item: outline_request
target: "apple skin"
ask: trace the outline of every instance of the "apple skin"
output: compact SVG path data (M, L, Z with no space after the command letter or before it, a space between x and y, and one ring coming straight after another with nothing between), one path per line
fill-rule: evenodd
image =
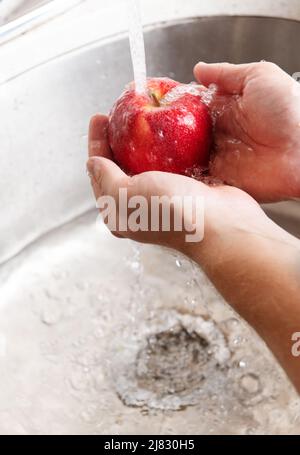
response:
M200 95L189 90L185 91L184 87L190 87L168 78L148 78L147 83L147 92L142 94L135 92L133 83L127 88L116 102L109 116L108 136L114 159L126 173L133 175L148 171L161 171L188 175L189 171L195 168L207 168L212 141L212 120L207 107L201 100Z

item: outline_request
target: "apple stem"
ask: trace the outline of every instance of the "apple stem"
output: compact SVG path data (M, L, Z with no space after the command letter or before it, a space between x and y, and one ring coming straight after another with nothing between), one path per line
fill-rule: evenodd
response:
M155 105L155 106L160 107L160 103L155 93L154 92L150 92L150 96L152 99Z

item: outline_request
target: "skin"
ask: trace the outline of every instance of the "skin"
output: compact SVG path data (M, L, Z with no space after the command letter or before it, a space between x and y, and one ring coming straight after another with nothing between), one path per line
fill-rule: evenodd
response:
M265 63L241 65L217 64L209 65L201 63L195 67L195 76L206 88L212 83L218 83L219 93L211 107L219 112L221 106L227 108L216 118L215 149L210 169L214 176L234 185L211 186L184 176L159 172L148 172L131 177L127 176L112 160L107 138L108 118L102 114L91 118L89 136L89 159L87 165L95 196L110 195L118 202L118 188L127 188L128 196L141 195L149 199L151 195L202 195L205 201L205 237L200 243L185 243L185 232L112 232L118 237L127 237L139 242L164 245L178 250L198 263L227 301L262 337L279 361L296 387L300 392L300 359L292 355L292 333L300 331L300 241L280 228L265 215L257 202L268 200L276 201L288 198L298 198L300 193L299 174L294 170L300 167L300 139L299 135L300 103L292 97L287 97L287 93L299 89L296 82L273 64ZM232 145L238 146L239 154L234 151Z
M300 85L276 65L269 62L262 62L253 64L233 65L225 63L208 65L204 63L199 63L194 70L195 77L206 86L217 83L218 89L218 94L213 101L211 108L216 117L215 134L215 152L210 167L210 173L224 182L245 190L260 202L269 202L294 198L300 198L300 173L296 171L300 166L300 155L299 151L300 135Z

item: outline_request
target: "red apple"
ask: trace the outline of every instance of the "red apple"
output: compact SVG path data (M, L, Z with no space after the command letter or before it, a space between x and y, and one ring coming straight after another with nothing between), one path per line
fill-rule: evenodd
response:
M132 175L151 170L185 174L195 167L207 168L212 140L212 121L207 107L201 100L200 94L195 87L177 82L168 78L152 78L147 80L147 92L142 94L135 91L133 83L128 87L114 105L109 117L109 141L115 161L121 166L124 171Z

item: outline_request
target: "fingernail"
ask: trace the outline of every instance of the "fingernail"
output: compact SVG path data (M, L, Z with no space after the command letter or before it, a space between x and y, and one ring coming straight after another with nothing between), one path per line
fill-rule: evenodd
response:
M90 177L95 179L97 182L100 178L101 174L101 160L98 158L90 158L87 163L87 171Z

